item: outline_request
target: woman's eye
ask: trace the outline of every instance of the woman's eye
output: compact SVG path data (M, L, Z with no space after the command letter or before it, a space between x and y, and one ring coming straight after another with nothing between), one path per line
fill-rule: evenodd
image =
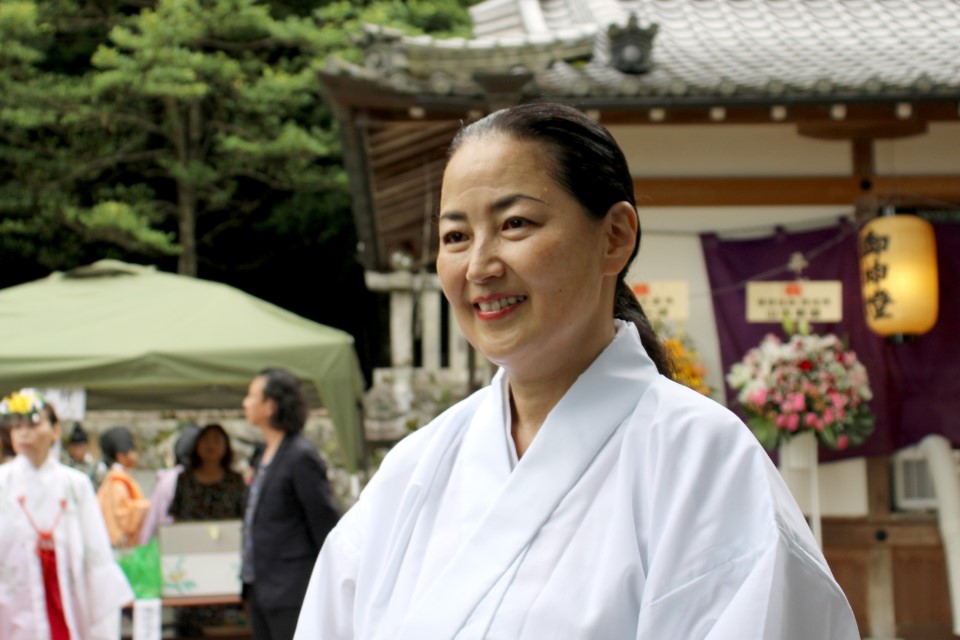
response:
M505 228L511 229L515 229L522 228L528 224L528 222L526 219L515 217L513 217L508 219L505 223Z
M452 231L443 235L442 239L443 239L444 244L449 244L461 242L465 240L466 236L464 233L457 231Z

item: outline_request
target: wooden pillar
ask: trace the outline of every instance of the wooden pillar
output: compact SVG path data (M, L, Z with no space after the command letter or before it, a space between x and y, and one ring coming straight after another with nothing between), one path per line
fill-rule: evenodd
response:
M893 551L889 544L880 544L869 549L867 596L867 616L869 623L869 637L879 639L896 638L896 632ZM888 456L867 457L867 481L869 518L875 520L885 520L889 518L891 501L889 462Z

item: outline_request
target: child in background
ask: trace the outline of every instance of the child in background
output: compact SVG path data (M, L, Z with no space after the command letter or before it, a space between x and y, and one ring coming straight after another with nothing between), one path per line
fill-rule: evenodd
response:
M62 463L83 473L91 479L95 490L99 488L108 470L105 463L95 459L89 448L89 439L88 435L79 422L74 422L67 444L66 451L61 457Z
M115 549L135 546L139 541L139 533L150 503L145 497L139 485L129 472L136 464L138 456L130 430L123 426L115 426L103 433L100 438L100 446L106 460L111 466L97 494L112 545Z
M134 595L126 578L114 559L92 486L87 476L60 463L51 450L60 437L60 428L54 411L41 394L28 388L0 400L0 423L10 430L17 457L0 468L0 637L4 640L34 640L41 637L56 640L111 640L120 638L120 608L133 601Z

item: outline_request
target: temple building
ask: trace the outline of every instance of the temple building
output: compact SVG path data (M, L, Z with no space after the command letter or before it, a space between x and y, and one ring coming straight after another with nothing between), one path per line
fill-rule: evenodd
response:
M369 25L356 35L366 54L362 66L331 58L320 75L321 88L340 125L360 247L368 287L391 295L391 385L410 402L412 379L420 372L466 372L468 384L479 384L490 374L448 320L433 267L437 241L434 223L447 145L460 126L502 107L535 100L560 101L577 107L609 128L625 150L633 174L644 243L632 273L636 282L685 281L688 293L683 330L697 341L718 400L725 403L721 349L712 290L703 252L704 237L760 239L787 233L860 224L884 212L912 212L947 224L960 218L960 7L954 0L849 0L844 2L763 0L486 0L470 8L474 32L469 39L436 39ZM889 455L837 461L844 505L824 509L824 552L853 605L864 637L948 638L952 619L941 541L934 514L900 514L891 508ZM795 261L783 279L806 275ZM806 252L804 261L815 262L817 252ZM960 273L940 276L955 282Z

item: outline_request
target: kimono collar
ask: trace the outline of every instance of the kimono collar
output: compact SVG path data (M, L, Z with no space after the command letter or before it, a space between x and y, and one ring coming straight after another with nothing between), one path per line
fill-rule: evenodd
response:
M455 637L477 605L524 551L617 429L634 410L651 383L659 377L656 367L643 348L638 332L632 323L620 322L613 340L571 387L548 415L536 437L473 532L430 586L413 605L402 627L394 637L398 640L418 640L425 637ZM476 422L492 415L482 406L468 406L474 417L463 416L470 421L470 429L484 427ZM492 393L488 397L496 403L500 394ZM415 513L407 521L416 522ZM462 576L471 576L466 583Z

